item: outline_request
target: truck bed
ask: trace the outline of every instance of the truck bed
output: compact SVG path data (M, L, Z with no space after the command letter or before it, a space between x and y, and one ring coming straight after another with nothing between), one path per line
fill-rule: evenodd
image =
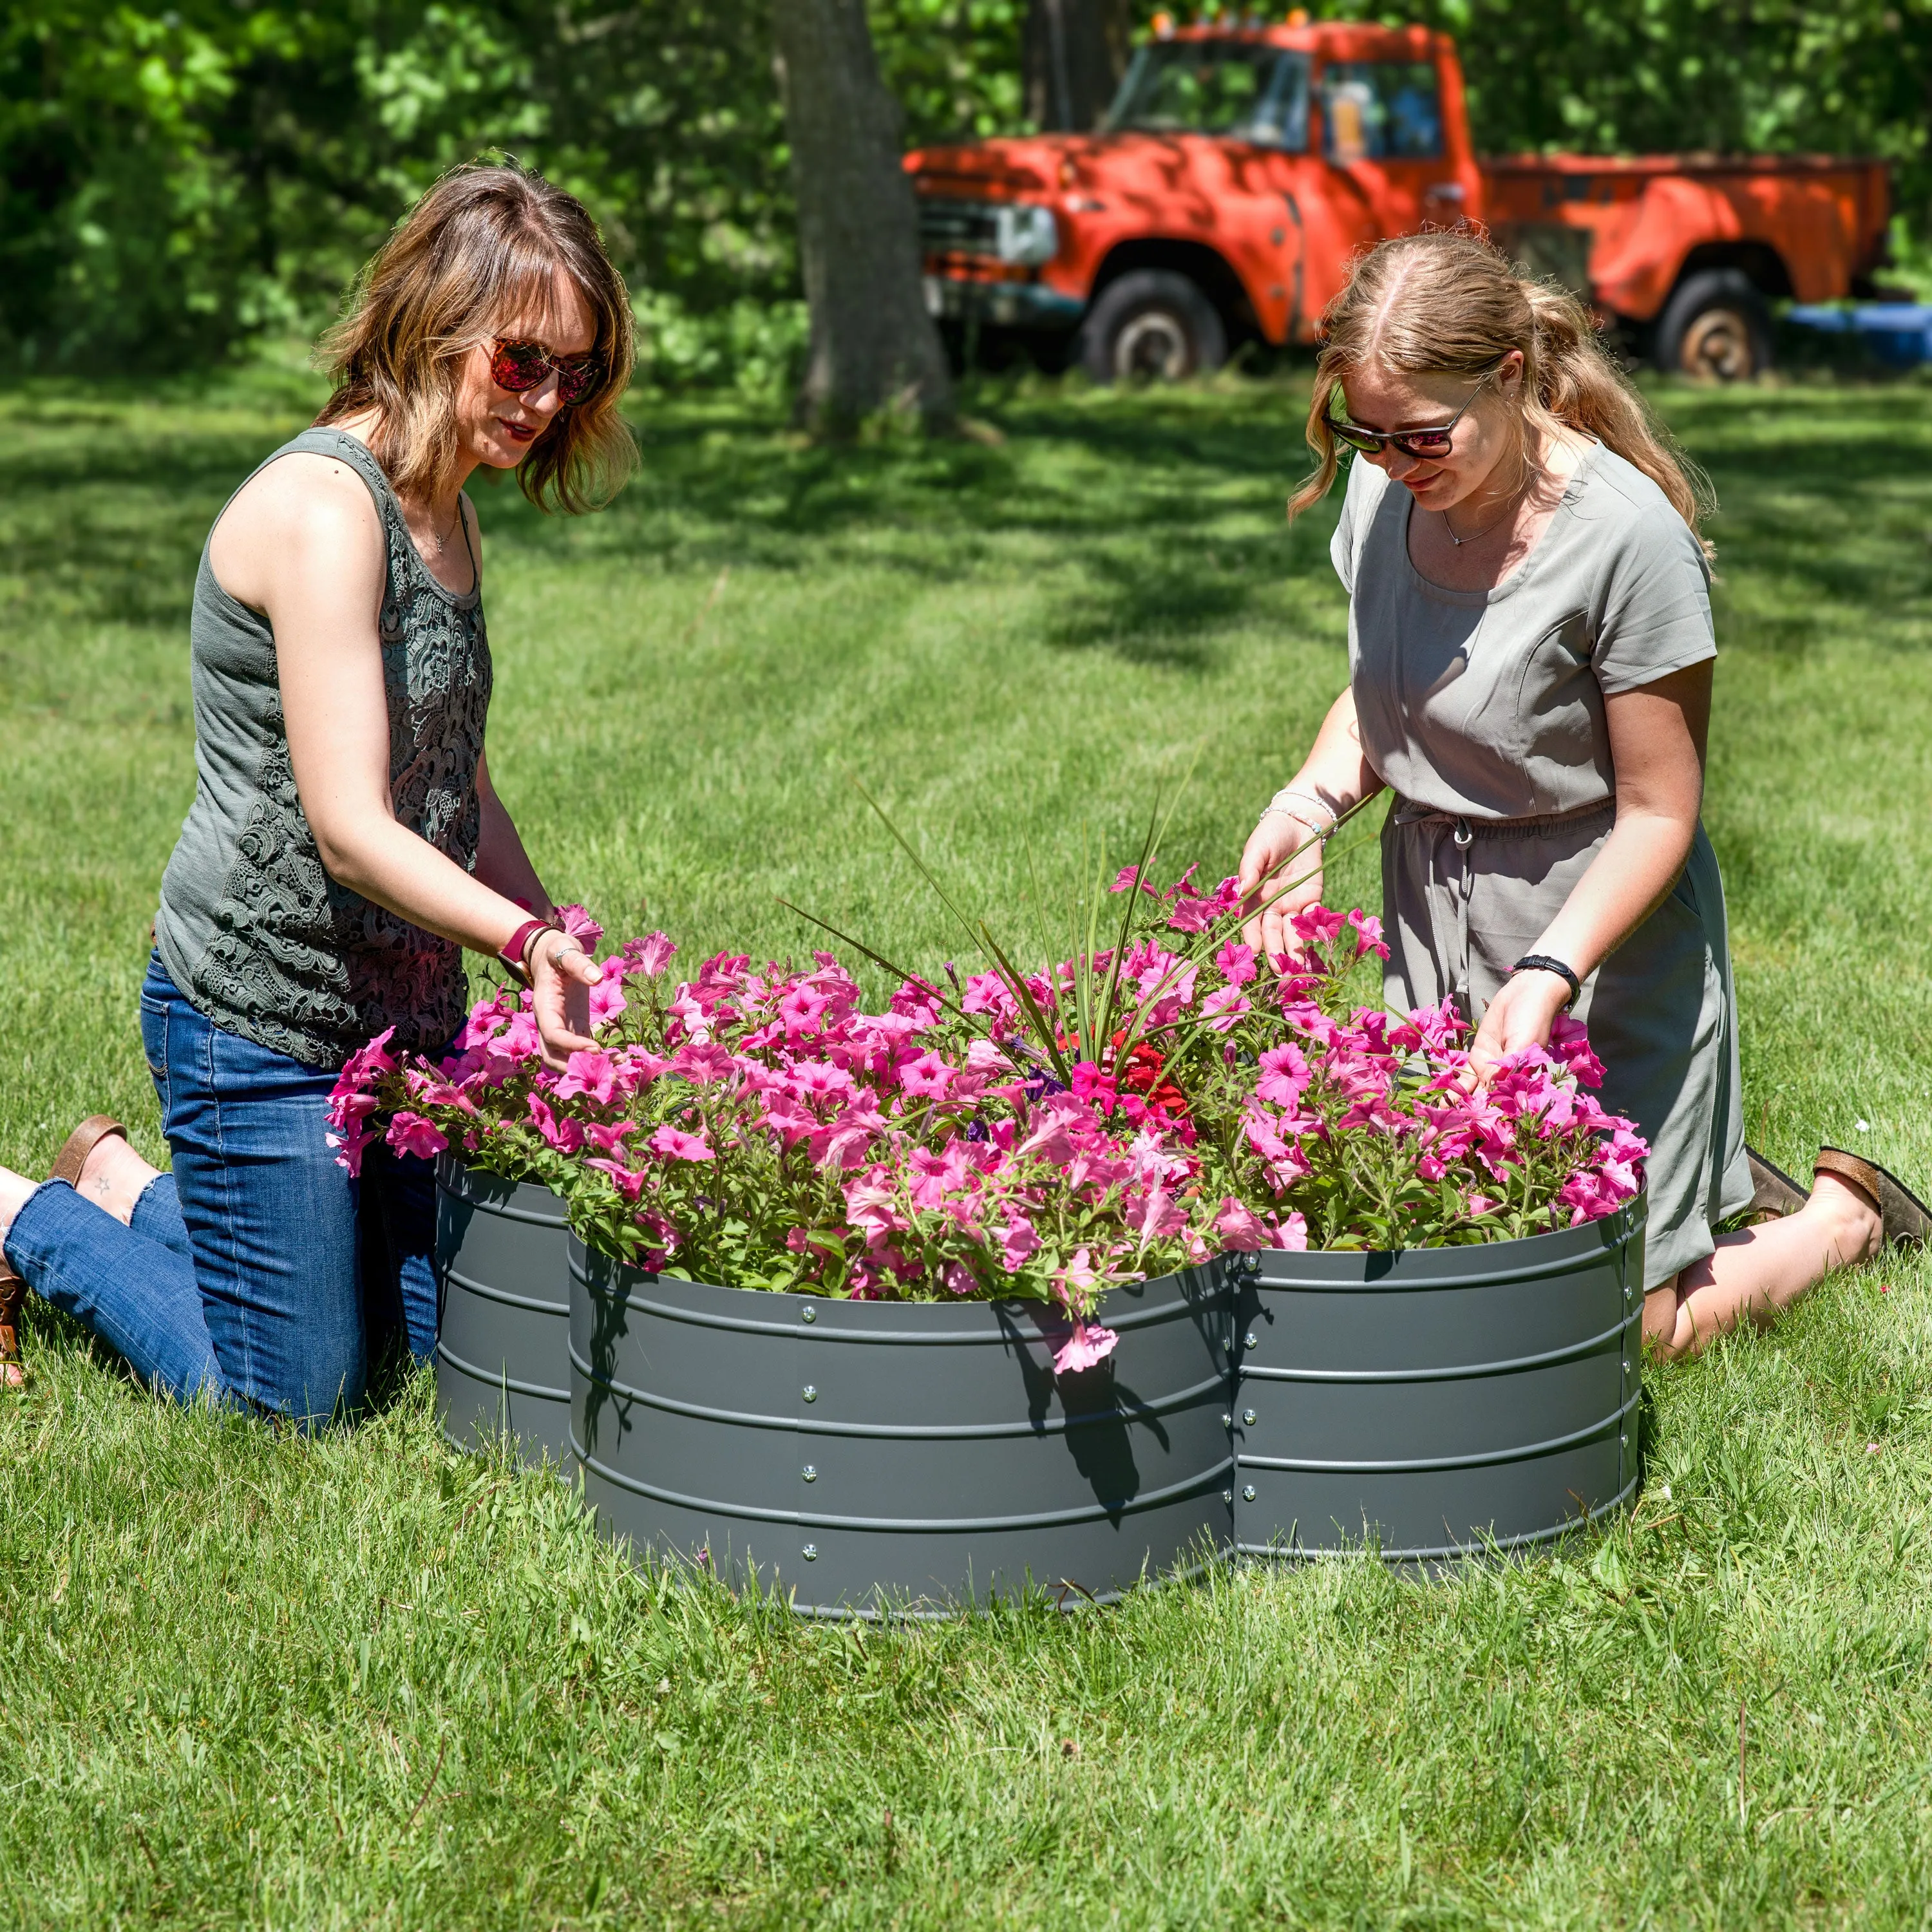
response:
M1661 308L1688 259L1748 268L1766 292L1812 302L1834 298L1868 278L1882 260L1890 208L1888 172L1882 161L1784 154L1731 158L1677 154L1627 158L1559 154L1490 158L1481 161L1486 216L1498 242L1528 262L1592 294L1602 309L1629 320L1648 321Z

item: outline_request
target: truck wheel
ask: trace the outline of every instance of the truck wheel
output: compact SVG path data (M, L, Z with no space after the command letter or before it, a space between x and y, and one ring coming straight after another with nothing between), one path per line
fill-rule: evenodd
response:
M1143 269L1124 274L1105 286L1082 327L1078 359L1094 380L1103 384L1120 381L1173 381L1216 369L1226 361L1226 331L1218 311L1194 282L1177 272Z
M1747 380L1771 366L1772 339L1769 314L1762 294L1742 270L1717 268L1687 276L1669 298L1657 325L1653 358L1660 370L1706 381L1726 382Z

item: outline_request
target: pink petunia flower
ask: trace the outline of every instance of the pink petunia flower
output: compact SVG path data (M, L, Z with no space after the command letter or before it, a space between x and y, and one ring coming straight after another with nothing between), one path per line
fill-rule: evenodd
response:
M446 1149L448 1144L446 1136L431 1121L419 1114L404 1109L394 1114L385 1138L388 1144L397 1152L422 1159L431 1159Z
M693 1162L710 1161L715 1158L714 1150L700 1134L693 1134L666 1124L657 1128L649 1144L652 1151L664 1158Z
M1199 1016L1210 1030L1229 1032L1252 1008L1251 1003L1237 986L1229 985L1212 992L1202 1003Z
M1057 1349L1054 1358L1054 1372L1057 1376L1083 1372L1096 1367L1112 1353L1119 1340L1116 1332L1096 1324L1078 1321L1070 1337Z
M564 1075L559 1079L553 1091L559 1102L584 1095L606 1106L612 1101L616 1089L617 1070L610 1056L603 1051L578 1051L569 1054Z
M1255 950L1240 941L1230 940L1223 945L1216 956L1215 964L1226 980L1232 986L1244 986L1256 978L1258 971Z
M666 969L678 948L664 932L655 931L642 938L627 942L620 953L626 974L652 978L660 976Z

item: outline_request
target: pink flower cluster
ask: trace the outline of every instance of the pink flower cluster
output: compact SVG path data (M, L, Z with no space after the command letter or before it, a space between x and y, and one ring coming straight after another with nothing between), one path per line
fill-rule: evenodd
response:
M1559 1016L1547 1048L1526 1048L1475 1078L1460 1014L1450 1004L1400 1015L1348 1003L1348 987L1357 964L1387 956L1377 920L1312 906L1291 920L1303 950L1297 961L1282 960L1265 1024L1243 1016L1240 1047L1202 1081L1196 1116L1217 1123L1216 1159L1204 1162L1204 1172L1256 1212L1259 1226L1222 1226L1228 1246L1296 1246L1388 1250L1524 1236L1607 1216L1640 1191L1646 1146L1628 1120L1608 1112L1590 1094L1604 1076L1582 1024ZM1297 1238L1279 1239L1262 1217L1269 1212Z
M1206 1261L1225 1248L1413 1246L1532 1232L1610 1213L1638 1187L1643 1143L1583 1091L1601 1077L1581 1029L1562 1022L1549 1049L1520 1054L1472 1091L1460 1020L1446 1009L1399 1018L1348 1000L1354 969L1385 952L1375 919L1312 907L1294 921L1303 957L1263 963L1238 936L1235 885L1155 887L1127 868L1112 889L1131 896L1114 947L1022 976L1005 966L934 982L908 976L878 1012L832 953L801 968L719 953L686 981L671 980L672 941L653 932L613 952L592 1000L596 1048L546 1066L528 995L508 988L479 1001L448 1059L398 1058L382 1036L346 1066L332 1102L332 1141L352 1173L379 1131L394 1150L427 1156L452 1148L471 1164L557 1188L584 1239L640 1265L728 1285L874 1298L1020 1297L1049 1306L1065 1326L1059 1369L1091 1366L1113 1344L1094 1317L1110 1286ZM586 944L602 934L574 908Z

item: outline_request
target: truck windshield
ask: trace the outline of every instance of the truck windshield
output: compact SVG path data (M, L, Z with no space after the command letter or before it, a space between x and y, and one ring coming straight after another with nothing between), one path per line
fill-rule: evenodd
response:
M1353 62L1330 64L1322 77L1324 146L1329 158L1342 163L1369 160L1438 158L1443 152L1442 128L1436 70L1430 63Z
M1307 136L1308 63L1306 56L1256 41L1228 39L1146 44L1138 51L1104 124L1108 131L1198 132L1242 138L1297 151L1306 150Z

